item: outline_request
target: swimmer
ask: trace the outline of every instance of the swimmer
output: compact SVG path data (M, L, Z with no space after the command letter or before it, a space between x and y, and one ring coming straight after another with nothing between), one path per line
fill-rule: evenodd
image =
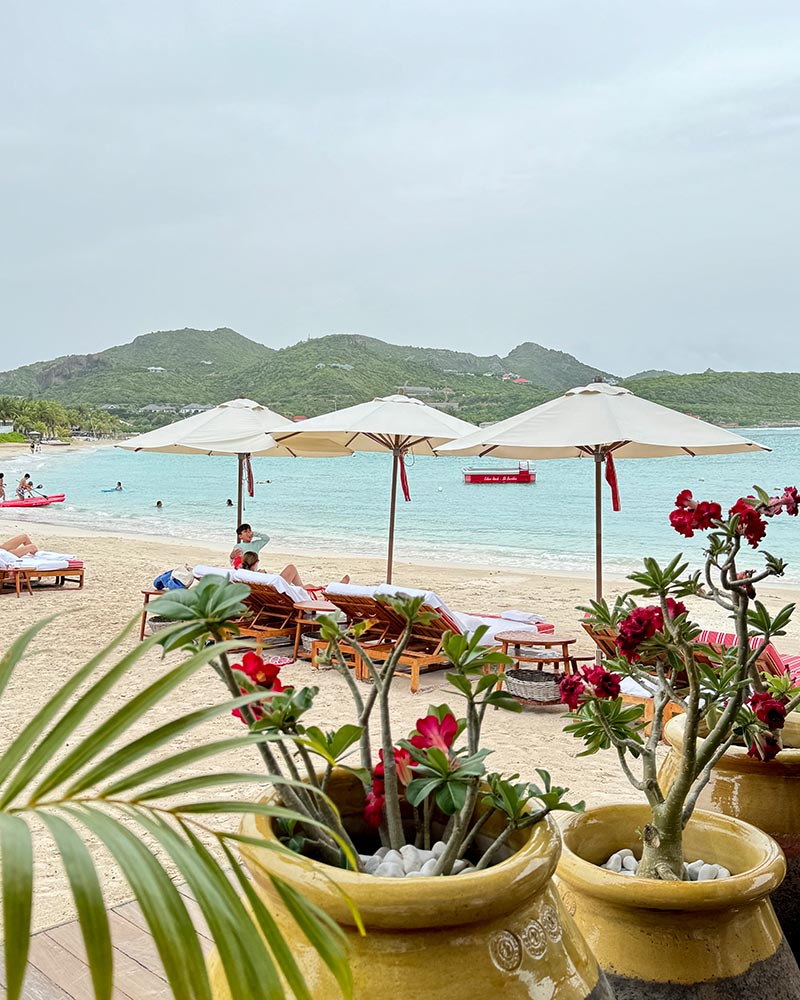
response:
M154 506L158 509L163 509L163 504L161 500L157 500Z
M123 491L123 489L122 485L120 481L118 481L115 487L115 491Z
M0 473L0 501L4 501L6 498L5 490L4 473Z
M227 507L233 507L234 505L232 499L228 498L230 499L227 499L226 504Z
M16 490L17 495L19 499L25 499L33 496L33 483L30 474L26 473L20 480Z

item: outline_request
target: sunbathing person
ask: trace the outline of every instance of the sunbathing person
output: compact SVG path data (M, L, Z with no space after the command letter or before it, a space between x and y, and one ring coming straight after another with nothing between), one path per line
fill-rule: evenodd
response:
M289 584L306 589L300 577L299 572L294 564L289 564L278 574ZM242 554L240 569L255 572L260 572L258 568L259 562L259 553L252 551L246 551Z
M18 557L35 554L38 552L38 547L33 543L28 535L23 533L12 538L5 542L0 544L0 548Z
M289 584L306 589L300 577L299 572L294 564L289 564L278 574ZM252 552L245 552L242 558L240 569L247 570L253 572L267 572L258 570L259 561L259 557L258 553ZM340 582L345 584L350 582L350 575L345 575Z

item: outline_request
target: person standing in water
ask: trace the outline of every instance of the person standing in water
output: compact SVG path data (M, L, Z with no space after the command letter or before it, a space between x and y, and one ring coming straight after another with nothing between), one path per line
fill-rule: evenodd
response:
M33 487L32 480L29 474L26 472L20 480L16 490L19 499L25 499L33 496Z
M161 500L157 500L155 506L158 509L163 509L163 504Z
M123 489L122 485L120 481L118 481L115 487L115 491L123 491Z
M6 498L5 490L4 473L0 473L0 501L4 501Z

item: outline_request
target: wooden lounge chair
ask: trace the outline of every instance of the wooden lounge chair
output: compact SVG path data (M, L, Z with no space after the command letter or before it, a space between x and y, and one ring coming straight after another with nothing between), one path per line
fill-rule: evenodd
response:
M196 566L193 571L196 578L210 574L226 576L233 582L246 583L251 591L244 601L248 611L236 621L239 634L254 638L259 649L265 640L285 637L288 645L293 641L296 627L296 615L295 604L312 599L306 590L289 584L279 575L224 569L216 567Z
M76 584L78 590L83 588L85 571L83 562L70 556L58 553L42 552L29 556L5 561L0 569L0 587L13 586L19 599L23 590L33 596L34 584L38 585L41 580L48 579L54 581L47 587L62 588L67 582Z
M348 620L376 620L375 631L382 630L382 637L370 650L370 654L378 658L389 653L405 628L405 622L385 601L377 600L381 596L421 596L425 599L420 611L434 616L429 623L415 623L408 643L402 653L396 675L409 677L411 693L418 692L420 673L440 669L448 664L442 652L443 637L448 632L459 634L470 634L481 624L489 624L491 633L512 627L518 622L500 618L484 618L451 611L434 592L386 585L370 588L339 584L331 584L326 588L325 597L348 615ZM552 624L541 622L542 630L553 631ZM530 626L533 642L538 629ZM364 668L355 663L357 674ZM491 637L487 632L487 641L492 642Z

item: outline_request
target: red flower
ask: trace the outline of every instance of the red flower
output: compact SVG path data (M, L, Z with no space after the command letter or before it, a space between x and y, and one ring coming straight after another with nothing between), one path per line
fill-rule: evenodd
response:
M788 515L793 516L797 516L800 508L800 494L795 486L788 486L784 488L784 492L781 499Z
M785 726L786 710L781 702L766 692L755 692L747 702L753 710L757 718L771 730L781 729Z
M607 670L602 666L598 665L593 668L582 668L583 675L592 686L596 697L614 699L618 697L620 692L621 676Z
M620 651L630 663L639 659L638 648L641 643L653 637L657 631L663 627L663 618L661 609L655 606L635 607L620 624L616 644Z
M447 754L454 741L457 730L457 722L452 713L447 712L441 721L433 714L417 720L416 727L416 734L412 735L410 739L411 744L420 749L436 747Z
M567 704L571 711L574 711L578 708L580 699L586 689L584 682L579 676L573 674L564 676L561 681L559 686L561 702Z
M702 501L698 502L694 500L690 490L682 490L675 499L676 509L671 512L669 516L670 522L677 532L688 538L692 538L695 530L706 530L712 527L714 522L721 519L722 514L720 505L715 502Z
M275 690L282 690L283 688L277 680L281 667L274 664L266 662L254 652L249 651L244 654L240 668L245 675L255 684Z
M687 607L681 602L668 597L665 602L670 619L675 619L678 615L687 613ZM663 629L663 621L661 627Z
M669 518L671 524L678 533L688 538L693 537L695 524L694 514L693 511L682 509L675 509L670 513Z
M398 780L403 786L407 786L413 777L410 769L418 765L407 750L394 747L393 753ZM383 779L385 772L383 758L383 750L379 750L379 762L375 767L373 773L375 778Z
M712 527L714 521L720 521L722 517L721 504L714 502L703 501L698 503L694 511L695 528L699 530L705 530Z
M753 548L757 548L758 544L766 532L766 525L760 513L744 498L740 498L729 510L729 516L738 515L738 531Z
M365 796L364 817L368 825L374 829L380 828L383 818L383 811L385 804L385 795L383 792L383 781L374 781L372 790Z
M767 762L773 760L782 749L780 742L773 737L770 733L763 733L759 737L750 747L747 752L747 755Z
M249 704L249 707L251 712L256 720L257 720L263 717L263 713L257 701ZM245 724L247 723L243 716L240 708L236 708L231 711L231 714ZM245 695L249 693L245 689L240 688L241 695Z

